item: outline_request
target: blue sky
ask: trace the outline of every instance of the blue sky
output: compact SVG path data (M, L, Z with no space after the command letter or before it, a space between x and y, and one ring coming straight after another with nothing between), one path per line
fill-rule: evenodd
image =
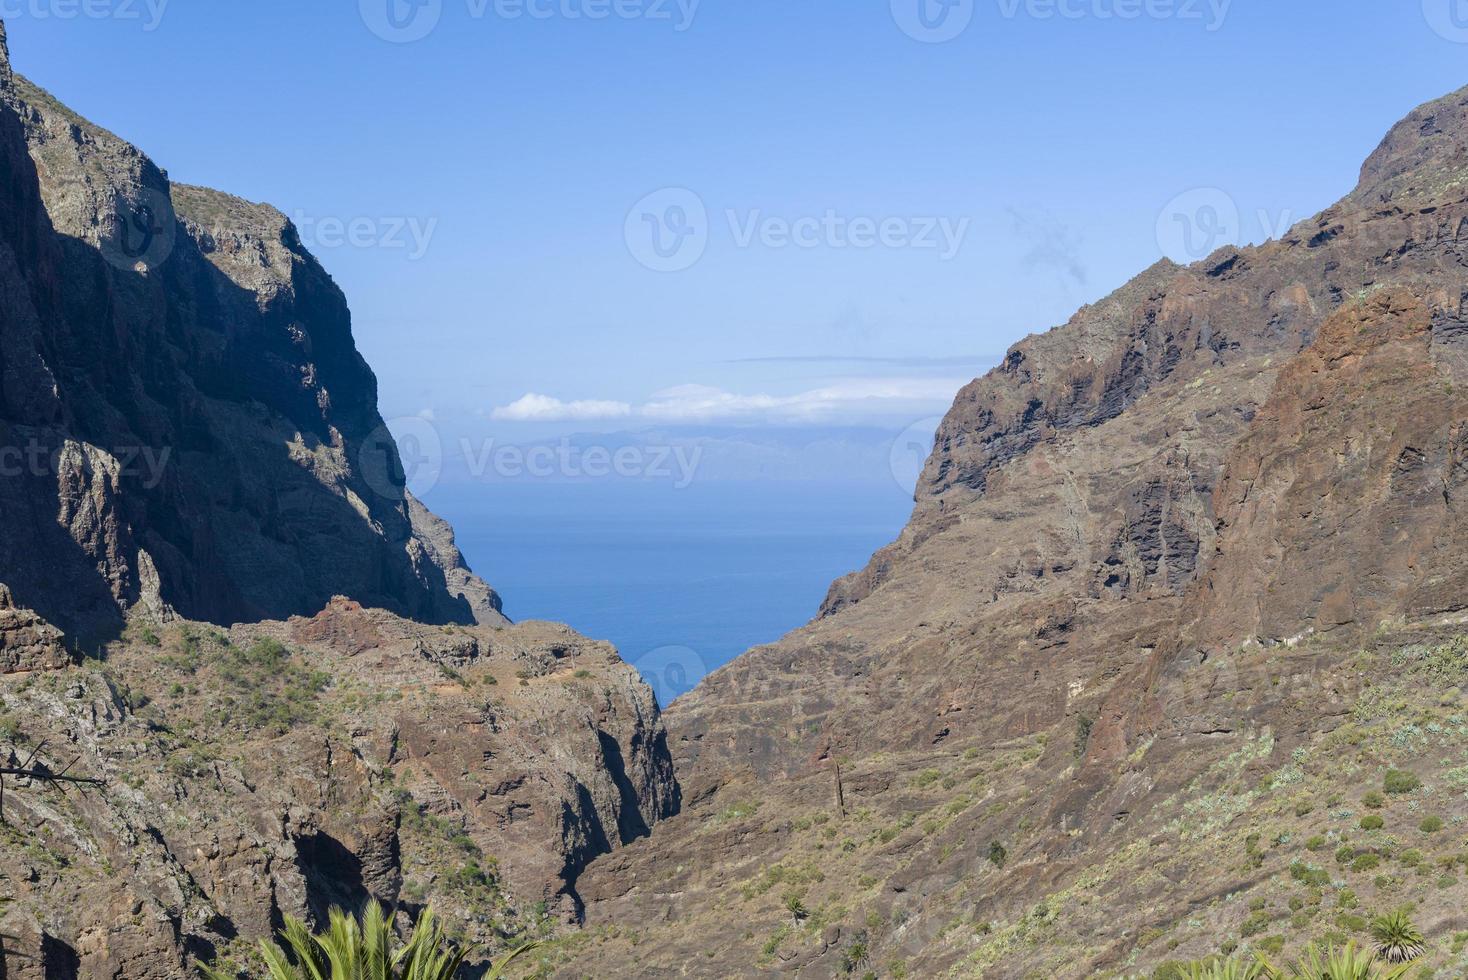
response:
M866 426L896 431L941 413L954 391L1025 334L1053 326L1170 251L1265 237L1341 197L1388 126L1416 105L1468 82L1468 5L1456 0L961 0L935 31L963 30L939 44L904 0L425 0L207 2L191 0L1 0L16 67L86 115L140 145L177 179L272 203L293 216L352 301L359 344L379 374L386 417L428 415L445 428L525 442L588 429ZM388 3L425 36L406 44L384 39ZM659 257L650 234L694 249Z

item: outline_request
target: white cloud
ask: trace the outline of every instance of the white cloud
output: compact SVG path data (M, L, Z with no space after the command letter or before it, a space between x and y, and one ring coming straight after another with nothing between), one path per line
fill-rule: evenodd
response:
M533 393L529 393L509 405L494 409L491 417L496 420L531 422L583 421L622 418L632 415L632 407L624 402L588 400L565 402L553 397Z
M844 422L884 415L907 416L916 411L942 411L969 378L862 378L836 382L826 386L790 395L740 394L709 386L689 384L657 392L639 408L620 402L590 401L563 402L549 396L529 394L513 404L493 410L493 419L509 421L580 421L634 417L664 423L761 422L774 424Z

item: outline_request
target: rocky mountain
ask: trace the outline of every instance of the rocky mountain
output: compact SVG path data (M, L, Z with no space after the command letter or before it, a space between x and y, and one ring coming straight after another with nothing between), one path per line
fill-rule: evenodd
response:
M609 647L550 624L509 624L494 592L465 566L450 527L407 493L401 461L376 407L376 380L354 346L346 300L279 211L202 188L176 185L139 150L79 117L11 69L0 23L0 768L25 772L0 776L0 977L189 978L198 962L240 963L291 914L320 924L329 907L379 899L409 915L432 903L481 956L580 919L576 880L595 855L627 845L680 806L665 732L652 691ZM45 778L62 772L89 781L66 792Z
M354 346L346 300L279 211L202 188L175 185L139 150L77 116L11 69L1 48L0 153L5 180L0 199L0 498L0 570L15 597L87 646L116 635L127 611L141 604L158 615L225 623L316 613L336 594L428 623L502 623L498 598L465 567L448 529L408 495L397 450L378 413L376 379Z
M940 428L908 528L861 571L835 584L816 622L723 668L666 713L686 807L647 839L595 862L579 884L598 943L566 952L561 975L989 977L1150 976L1167 962L1238 950L1296 951L1310 941L1360 939L1370 914L1413 902L1439 976L1463 975L1468 759L1468 548L1468 88L1412 112L1365 162L1358 187L1337 205L1260 247L1225 248L1190 268L1161 262L1059 328L1016 344L999 368L965 388Z
M508 625L492 590L465 567L449 528L409 495L342 297L278 211L170 181L148 158L11 72L0 32L0 766L101 781L61 795L38 777L5 777L0 830L0 923L6 976L179 978L201 959L243 965L246 947L283 920L377 897L413 912L431 902L487 953L531 935L549 936L536 976L1160 977L1182 959L1361 939L1370 915L1407 905L1429 941L1420 975L1468 974L1468 552L1468 89L1418 109L1391 131L1342 202L1260 247L1226 248L1187 269L1163 261L1055 330L1017 343L1000 367L963 390L939 431L908 528L864 569L835 584L816 621L720 670L665 714L615 651L551 624Z
M413 914L432 903L463 937L491 950L577 918L576 878L595 855L630 842L679 806L665 736L652 692L612 648L545 623L496 628L423 625L340 598L314 617L222 629L180 621L161 628L137 621L101 662L42 663L0 677L0 766L20 767L34 755L46 768L105 781L61 795L32 779L8 777L0 811L0 889L13 902L0 911L1 956L10 977L192 977L196 961L244 964L255 942L280 928L284 914L322 923L330 906L357 908L371 897Z

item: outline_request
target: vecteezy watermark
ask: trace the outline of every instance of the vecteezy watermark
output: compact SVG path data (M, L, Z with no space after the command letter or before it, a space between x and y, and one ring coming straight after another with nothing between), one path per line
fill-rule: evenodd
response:
M162 266L172 254L177 243L178 223L170 197L166 193L145 187L124 194L120 192L114 200L112 214L104 218L100 236L99 250L106 261L117 269L131 272L152 271Z
M512 480L602 480L611 478L668 481L676 489L685 489L694 482L703 457L703 447L626 445L615 448L603 446L582 446L564 438L557 443L527 446L497 445L491 438L476 445L464 438L458 442L470 478L481 479L492 473L496 478Z
M1182 264L1189 264L1206 258L1219 248L1229 245L1238 246L1244 244L1243 222L1239 206L1231 195L1216 186L1189 190L1173 198L1160 211L1156 226L1156 241L1163 255ZM1294 224L1294 213L1287 209L1273 214L1265 209L1258 209L1255 215L1260 229L1266 238L1282 238Z
M891 446L889 460L891 473L899 488L906 494L911 495L915 493L918 482L935 447L935 435L943 420L941 417L931 417L916 422L900 433Z
M1224 24L1234 0L993 0L1001 18L1011 21L1023 17L1039 21L1060 20L1166 20L1201 23L1208 32L1217 32ZM976 13L977 0L891 0L892 16L901 30L911 38L926 43L941 43L955 39L968 29Z
M69 21L81 19L97 20L137 21L145 32L156 31L161 24L170 0L0 0L0 19L16 21L23 19Z
M357 468L367 486L380 497L390 500L403 500L405 490L420 499L434 488L442 476L444 461L443 443L437 429L429 419L422 416L408 416L387 421L370 433L358 448Z
M1201 23L1208 32L1216 32L1224 26L1233 0L995 0L1003 17L1011 20L1023 16L1038 20L1139 20L1143 19Z
M694 192L685 188L668 188L651 193L640 200L628 211L624 226L625 241L633 257L648 269L659 272L678 272L690 268L703 257L709 242L709 215L703 200Z
M1160 212L1156 225L1157 242L1164 255L1183 264L1201 260L1221 246L1241 243L1242 233L1239 209L1233 198L1219 188L1201 188L1185 192L1172 199Z
M667 24L680 34L691 28L702 0L460 0L469 19L477 21L492 18L505 21L534 20L539 21L558 20L573 21L636 20ZM358 0L361 19L373 34L391 43L409 43L424 39L437 28L443 17L446 0Z
M410 261L421 259L427 252L439 223L439 218L358 216L350 218L331 216L317 217L298 210L291 218L306 248L314 250L341 248L403 250Z
M653 690L660 708L665 709L675 700L693 690L709 673L708 664L698 653L685 646L666 646L654 650L636 659L633 664Z
M735 248L866 250L877 248L937 251L940 261L951 261L960 253L972 224L968 217L924 216L849 216L829 208L819 215L773 216L758 208L743 210L725 209L721 215L731 242ZM685 188L667 188L648 195L636 203L628 213L624 225L625 242L633 258L651 271L674 272L689 269L702 258L718 225L712 221L702 197Z
M975 10L975 0L891 0L891 10L894 20L904 33L916 40L926 43L941 43L952 40L962 34L971 23Z
M358 471L373 493L390 500L402 500L405 490L420 499L437 487L451 461L456 472L474 481L597 481L616 479L664 482L681 491L694 483L703 460L702 445L583 445L564 437L557 442L528 445L503 445L493 438L476 439L461 437L448 447L432 421L424 416L410 416L387 421L364 440L358 451Z
M0 444L0 478L17 479L22 477L53 478L87 464L78 457L82 450L76 443L48 444L31 437L22 443ZM172 455L172 446L114 446L107 450L112 475L122 481L134 481L145 490L152 490L161 485Z
M1440 36L1455 43L1468 44L1468 0L1423 0L1423 13L1430 27Z

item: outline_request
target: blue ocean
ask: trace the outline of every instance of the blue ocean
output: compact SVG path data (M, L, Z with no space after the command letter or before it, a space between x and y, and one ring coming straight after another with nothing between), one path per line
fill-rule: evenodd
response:
M664 705L689 690L701 677L754 646L769 643L813 618L832 580L863 566L874 551L896 538L913 505L892 483L833 485L810 483L699 483L684 489L644 482L559 483L440 484L425 501L456 527L459 546L472 567L504 596L506 614L518 621L541 619L566 622L585 635L614 642L625 659L641 668Z

